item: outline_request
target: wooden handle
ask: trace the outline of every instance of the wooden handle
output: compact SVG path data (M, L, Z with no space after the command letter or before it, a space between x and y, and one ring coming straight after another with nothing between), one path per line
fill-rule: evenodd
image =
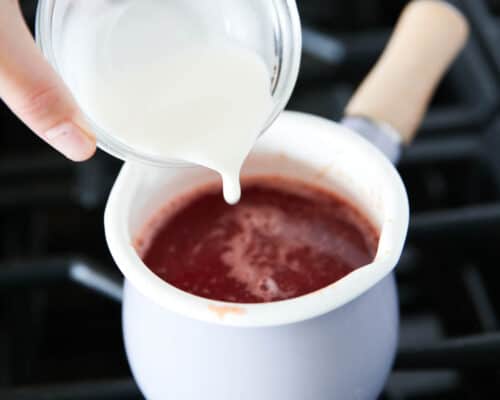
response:
M346 115L367 117L378 122L388 124L400 134L403 141L409 143L414 137L436 88L443 75L465 44L468 36L469 26L464 16L454 6L439 0L417 0L411 2L402 13L391 39L378 62L355 93L346 109Z

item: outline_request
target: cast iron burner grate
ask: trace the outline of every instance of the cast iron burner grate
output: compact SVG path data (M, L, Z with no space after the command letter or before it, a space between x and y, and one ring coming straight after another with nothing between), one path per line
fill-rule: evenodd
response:
M381 400L431 400L500 398L500 268L500 145L500 107L498 103L498 86L500 82L500 51L496 45L500 36L500 2L490 0L456 0L454 4L464 9L473 24L472 38L465 51L439 88L417 141L404 155L400 170L409 192L412 210L409 239L397 271L401 313L401 341L394 368ZM130 375L123 348L120 320L121 279L106 248L102 224L103 207L120 163L101 153L89 163L78 165L70 164L37 141L5 108L0 107L0 398L8 400L31 399L77 400L142 399ZM406 2L402 0L300 0L304 24L304 60L299 83L289 107L338 119L349 96L378 56L400 11ZM22 1L23 9L33 26L35 0Z

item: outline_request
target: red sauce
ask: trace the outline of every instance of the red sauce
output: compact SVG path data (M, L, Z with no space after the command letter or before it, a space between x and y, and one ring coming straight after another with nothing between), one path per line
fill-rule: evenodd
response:
M244 183L242 199L235 207L225 204L218 187L203 188L178 201L178 206L166 207L153 224L148 225L142 238L143 250L139 249L145 263L154 273L167 282L182 290L210 299L241 303L256 303L276 301L297 297L325 287L372 261L375 255L378 243L378 233L371 223L350 204L334 194L288 178L260 178Z

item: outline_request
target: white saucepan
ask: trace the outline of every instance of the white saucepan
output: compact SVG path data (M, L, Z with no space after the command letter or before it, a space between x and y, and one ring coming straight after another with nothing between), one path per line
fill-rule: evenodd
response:
M391 367L397 343L398 321L398 304L393 272L402 251L408 227L409 213L405 188L392 162L397 158L400 141L409 142L417 128L437 82L463 45L467 35L467 25L460 13L445 3L433 0L421 0L408 6L384 55L348 106L344 125L305 114L285 112L259 140L241 175L281 175L300 179L340 193L361 209L380 230L380 241L375 261L321 290L295 299L266 304L236 304L207 300L181 291L161 280L146 267L136 253L133 242L146 221L170 200L201 185L218 179L214 173L202 168L176 169L157 169L128 164L123 167L110 196L105 215L106 236L114 259L126 278L123 307L123 327L128 358L135 377L146 398L153 400L288 400L375 399L380 392Z

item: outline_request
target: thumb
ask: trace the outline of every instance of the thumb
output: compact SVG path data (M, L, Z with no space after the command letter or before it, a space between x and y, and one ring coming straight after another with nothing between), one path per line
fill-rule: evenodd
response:
M84 161L93 155L96 147L95 138L88 130L75 101L62 81L44 58L36 46L23 18L17 0L0 0L0 97L19 118L40 137L57 150L73 161Z

